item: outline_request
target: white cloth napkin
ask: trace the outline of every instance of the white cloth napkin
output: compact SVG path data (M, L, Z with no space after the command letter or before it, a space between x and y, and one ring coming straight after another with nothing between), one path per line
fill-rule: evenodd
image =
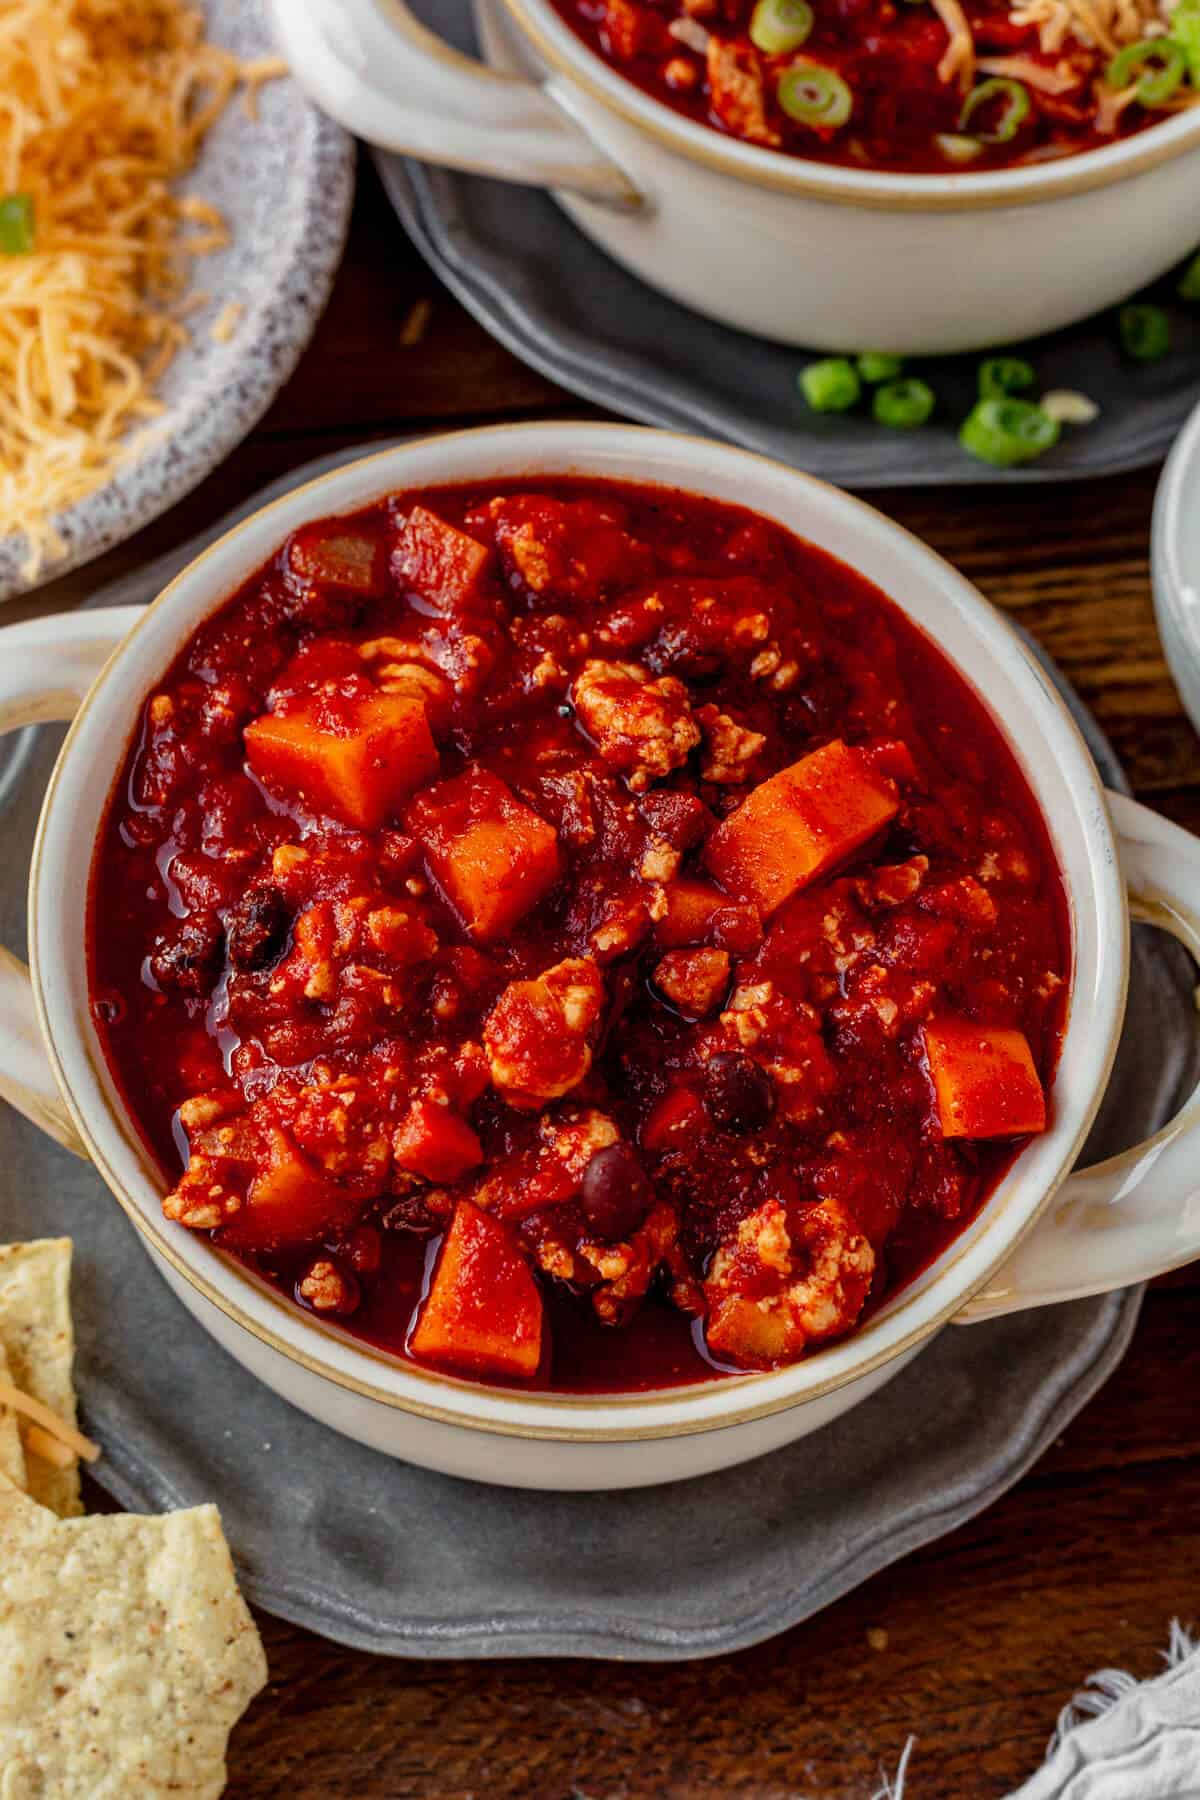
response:
M1042 1768L1008 1800L1200 1800L1200 1646L1177 1622L1172 1624L1165 1674L1140 1683L1122 1670L1099 1670L1061 1714ZM909 1738L894 1778L883 1783L873 1800L920 1800L919 1739Z

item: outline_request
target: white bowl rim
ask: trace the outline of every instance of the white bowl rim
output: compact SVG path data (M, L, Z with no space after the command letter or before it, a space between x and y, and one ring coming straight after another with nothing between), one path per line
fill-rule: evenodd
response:
M1185 624L1178 603L1185 588L1200 588L1200 571L1190 580L1183 565L1181 529L1190 492L1195 495L1200 475L1200 407L1199 403L1188 416L1168 454L1156 489L1152 525L1152 562L1157 596L1169 600L1174 621L1182 631Z
M786 1409L847 1385L929 1336L984 1284L1033 1224L1076 1159L1103 1093L1119 1036L1128 974L1127 909L1103 789L1082 737L1058 693L1004 619L944 559L865 503L770 459L703 439L633 426L571 420L478 428L407 442L324 474L256 511L200 554L164 590L106 664L67 734L43 804L29 877L29 940L35 1004L62 1094L87 1150L140 1234L191 1286L244 1329L314 1375L394 1409L500 1435L593 1442L657 1438L722 1428ZM1086 871L1086 894L1069 885L1074 963L1070 1009L1051 1130L1027 1146L979 1216L932 1266L853 1335L786 1369L641 1394L611 1396L528 1394L440 1375L387 1357L313 1319L161 1214L161 1181L116 1091L87 1007L83 922L87 882L80 879L78 847L90 854L100 811L145 695L192 631L304 520L359 508L398 488L573 473L713 493L775 517L819 545L840 526L861 547L857 566L876 558L894 571L890 580L869 574L912 617L900 590L924 585L944 614L939 626L963 630L976 644L989 687L1012 685L1028 708L1021 740L992 712L1047 814L1047 796L1069 818ZM1055 778L1040 780L1025 751L1031 728ZM991 711L980 681L950 657ZM787 516L790 505L813 516L807 526ZM1064 1092L1061 1070L1070 1062L1073 1076Z
M1184 550L1186 521L1200 487L1200 404L1196 406L1184 423L1168 455L1156 489L1151 528L1151 564L1154 601L1164 650L1186 711L1200 731L1200 568L1189 569Z
M617 114L690 159L764 187L804 193L847 204L903 210L964 210L1023 205L1066 197L1127 179L1200 145L1200 104L1148 125L1128 137L1042 163L947 175L854 168L811 160L743 142L687 117L638 87L597 54L556 11L550 0L503 0L511 14L547 62Z

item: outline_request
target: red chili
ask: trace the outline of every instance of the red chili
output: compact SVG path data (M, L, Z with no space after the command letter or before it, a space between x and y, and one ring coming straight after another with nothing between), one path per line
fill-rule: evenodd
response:
M1040 1129L1061 1035L1069 940L1061 880L1033 797L989 716L931 642L855 571L761 518L669 490L555 481L399 495L359 515L309 525L197 631L145 705L96 846L89 903L93 1013L115 1077L170 1189L164 1210L374 1344L460 1373L579 1390L650 1388L712 1376L691 1332L698 1317L720 1365L776 1365L848 1330L970 1221L1028 1133Z

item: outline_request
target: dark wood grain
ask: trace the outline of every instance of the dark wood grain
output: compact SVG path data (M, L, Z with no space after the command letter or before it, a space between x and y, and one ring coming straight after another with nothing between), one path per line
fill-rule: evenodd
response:
M397 1663L339 1650L280 1622L262 1619L273 1680L233 1738L230 1792L240 1800L713 1800L866 1800L913 1732L912 1800L974 1800L1003 1795L1037 1765L1058 1709L1093 1667L1113 1663L1151 1674L1174 1613L1200 1615L1200 1277L1185 1270L1152 1290L1126 1363L1031 1474L984 1516L876 1578L819 1617L766 1645L733 1657L674 1667L571 1662ZM884 509L948 557L1051 650L1107 729L1140 796L1200 831L1200 744L1181 711L1153 626L1147 540L1155 473L1150 472L1069 488L889 493ZM327 314L298 372L255 434L187 501L99 563L56 584L50 600L74 604L106 579L191 534L267 480L326 450L371 438L507 418L590 413L512 359L463 314L406 244L366 170L348 256ZM428 328L415 344L413 307L427 302Z

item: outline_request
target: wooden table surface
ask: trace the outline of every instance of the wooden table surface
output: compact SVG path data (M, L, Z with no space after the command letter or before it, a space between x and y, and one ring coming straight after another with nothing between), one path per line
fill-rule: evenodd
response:
M228 1792L238 1800L503 1800L868 1800L914 1732L908 1800L998 1800L1037 1766L1058 1709L1090 1670L1108 1664L1153 1673L1173 1614L1200 1619L1200 1264L1154 1286L1125 1364L1024 1481L975 1522L886 1571L813 1620L762 1646L731 1657L674 1666L577 1662L395 1662L342 1650L277 1620L261 1618L272 1682L234 1735ZM1182 712L1155 632L1147 556L1155 470L1066 488L893 492L882 508L933 545L1043 642L1109 732L1140 798L1200 831L1200 744ZM464 314L411 250L364 167L349 250L329 309L297 373L254 435L189 499L104 560L57 583L52 597L65 604L197 530L266 481L327 450L383 436L505 419L588 415L591 411L516 362Z

